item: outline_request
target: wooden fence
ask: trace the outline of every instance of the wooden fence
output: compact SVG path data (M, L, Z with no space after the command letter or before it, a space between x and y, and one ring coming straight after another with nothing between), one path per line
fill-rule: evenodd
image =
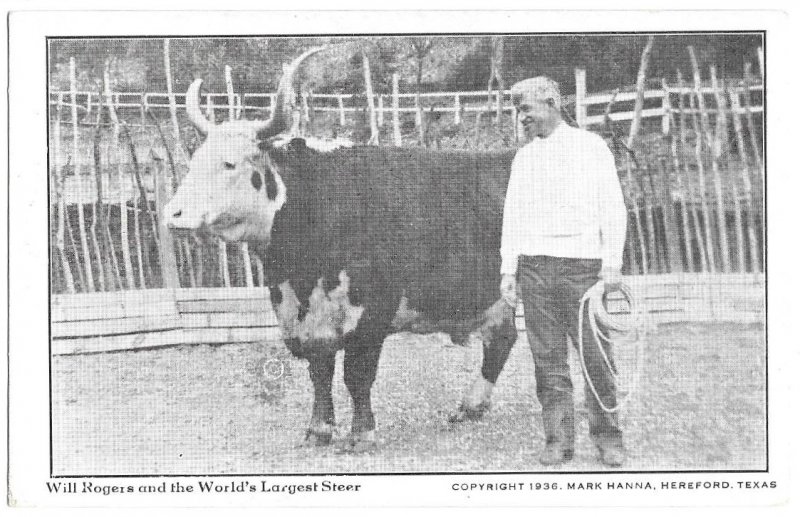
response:
M606 125L605 108L613 98L618 106L626 108L612 111L609 115L613 122L631 121L635 115L632 105L625 107L625 103L634 103L637 91L620 92L615 96L612 92L590 93L586 91L586 70L575 69L576 92L565 96L566 104L570 107L580 127L597 127ZM220 120L230 118L268 117L275 102L275 93L254 93L234 94L209 92L201 95L201 102L211 120ZM487 107L487 95L490 105L495 103L498 92L476 91L428 92L419 94L424 110L431 112L450 114L454 124L462 123L466 113L485 113L490 111ZM132 122L148 125L147 111L165 116L169 109L170 94L163 92L146 93L112 93L109 102L117 111L131 115L138 112L138 118L130 116ZM363 112L368 103L364 94L304 94L305 98L315 112L336 114L340 125L345 126L354 115ZM644 90L644 97L649 106L655 100L656 106L645 108L641 113L642 119L660 119L664 133L668 132L671 122L671 98L677 95L690 95L695 89L665 84L662 88ZM75 106L80 117L89 121L101 103L102 93L87 91L49 91L50 105ZM397 108L393 103L393 94L374 94L373 98L379 126L383 126L394 113L419 115L415 93L397 93ZM501 92L501 112L515 115L510 89ZM745 88L752 92L763 92L763 84L753 84L730 86L741 94ZM185 93L174 93L176 108L185 109ZM713 96L715 91L710 83L700 87L704 95ZM763 105L750 105L751 113L762 114ZM696 113L695 109L686 108L687 113Z
M141 349L177 345L261 342L281 338L267 288L247 288L225 289L198 288L194 289L153 289L53 296L51 307L52 354L59 355Z
M196 289L152 289L144 291L123 291L88 294L56 295L52 299L51 334L51 354L67 355L153 348L168 346L206 344L249 343L280 340L281 332L271 305L268 288L247 288L217 289L200 288ZM749 275L694 274L690 275L656 275L629 277L625 279L639 303L644 320L637 323L648 326L663 323L686 322L765 323L765 294L763 274ZM623 318L629 313L627 305L617 300L610 300L609 312ZM518 311L517 326L520 331L525 330L521 307Z
M577 123L604 135L615 153L630 215L623 271L629 274L698 273L755 273L764 271L764 193L763 84L745 67L741 80L719 79L713 66L703 75L692 51L693 78L687 82L678 74L672 82L661 81L661 88L587 94L585 71L576 70L576 93L570 97ZM264 265L246 246L173 238L162 224L158 214L186 171L189 142L195 135L188 125L180 126L177 113L184 100L183 94L132 94L111 92L107 76L102 93L77 91L74 64L71 68L72 84L70 92L51 92L51 238L52 290L57 293L87 292L170 287L255 287L264 285ZM421 127L421 104L430 103L431 109L452 113L451 125L463 134L486 132L492 139L501 134L492 128L503 126L517 132L513 110L504 91L499 104L493 92L446 92L422 94L400 94L395 84L393 96L376 95L372 102L380 126L391 116L395 144L419 145L420 139L401 141L400 114L414 113L414 124ZM269 94L235 94L229 81L227 94L206 94L204 102L210 115L234 119L255 110L266 112L274 98ZM318 95L306 106L313 111L337 113L340 122L352 123L353 114L366 109L365 95ZM637 144L629 148L622 138L628 121L638 117L651 125ZM492 113L497 105L504 116L480 125L482 114ZM464 123L464 113L475 112L475 125ZM169 110L169 128L163 115Z

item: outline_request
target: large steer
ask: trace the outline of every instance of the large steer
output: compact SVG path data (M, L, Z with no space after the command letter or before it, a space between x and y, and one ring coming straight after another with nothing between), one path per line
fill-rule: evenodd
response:
M262 248L273 302L287 346L294 355L308 360L315 401L306 438L310 444L330 444L335 421L331 390L337 350L344 349L344 380L353 402L352 432L344 449L363 451L375 446L375 426L370 397L384 338L390 333L403 295L405 309L432 322L446 322L445 330L462 338L471 330L479 329L484 343L484 360L503 363L516 337L513 309L498 299L502 207L514 151L484 153L358 146L323 152L312 149L301 138L278 146L278 135L287 129L294 72L312 50L297 58L283 74L272 117L268 122L234 121L212 126L199 110L199 79L187 91L187 110L191 119L207 137L191 158L190 171L164 212L170 228L207 232L227 240L258 242Z

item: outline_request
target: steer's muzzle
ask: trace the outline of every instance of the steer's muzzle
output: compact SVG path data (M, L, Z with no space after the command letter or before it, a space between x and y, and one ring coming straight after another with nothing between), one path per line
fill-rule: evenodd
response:
M181 208L168 203L164 208L162 215L166 226L170 231L178 233L188 233L200 231L206 224L204 214L191 214Z
M191 215L179 210L168 212L165 208L164 215L166 225L171 234L176 237L183 237L196 236L202 239L217 237L227 241L236 242L246 240L253 237L248 231L248 227L244 223L244 219L228 214L213 216L207 212L196 215ZM257 241L268 242L268 238L256 238Z

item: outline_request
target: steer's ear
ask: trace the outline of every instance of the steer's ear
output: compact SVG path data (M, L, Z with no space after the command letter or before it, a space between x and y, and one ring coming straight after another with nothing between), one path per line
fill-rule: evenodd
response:
M288 149L290 152L297 153L305 151L307 148L306 140L304 138L296 137L289 142Z

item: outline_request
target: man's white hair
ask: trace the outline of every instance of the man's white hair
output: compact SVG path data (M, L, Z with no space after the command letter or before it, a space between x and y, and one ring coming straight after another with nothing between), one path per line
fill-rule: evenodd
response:
M551 101L554 108L560 109L562 104L560 89L557 82L545 76L538 76L515 83L511 88L512 101L515 105L519 105L525 102L536 101L544 102Z

